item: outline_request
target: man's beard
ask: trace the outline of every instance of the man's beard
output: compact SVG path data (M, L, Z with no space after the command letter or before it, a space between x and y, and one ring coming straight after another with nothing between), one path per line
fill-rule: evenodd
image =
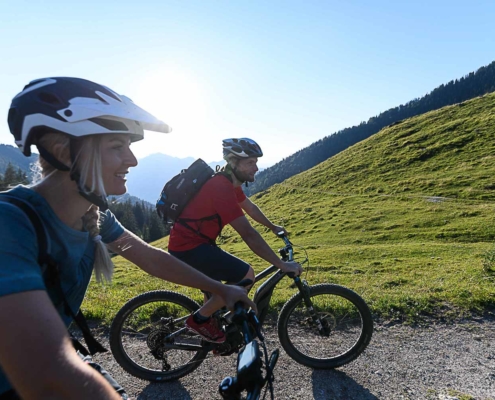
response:
M235 175L238 180L242 182L249 182L251 183L255 181L255 175L249 176L251 175L245 172L241 172L237 170L235 170Z

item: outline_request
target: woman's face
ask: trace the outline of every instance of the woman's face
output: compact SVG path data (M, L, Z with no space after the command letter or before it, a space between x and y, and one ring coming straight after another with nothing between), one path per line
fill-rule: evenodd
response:
M125 185L126 181L126 176L130 168L138 164L137 160L130 148L131 141L129 136L124 134L115 134L113 135L103 135L100 146L102 173L104 187L107 195L119 195L124 194L127 190Z

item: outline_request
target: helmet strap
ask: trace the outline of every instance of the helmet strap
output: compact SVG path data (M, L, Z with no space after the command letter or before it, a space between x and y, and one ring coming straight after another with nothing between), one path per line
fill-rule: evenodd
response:
M240 183L245 185L245 187L248 187L248 182L237 175L237 169L234 165L234 168L227 160L227 164L225 167L225 172L230 173L232 173L235 177ZM237 157L235 158L238 160L239 160Z
M37 143L37 147L40 154L42 158L46 160L48 163L58 170L63 171L70 171L70 167L61 162L48 151L41 145Z
M74 170L71 170L70 174L71 180L75 181L78 187L78 191L81 196L95 205L99 207L100 211L106 211L108 208L108 204L107 200L105 196L98 195L93 192L88 192L85 187L81 184L80 179L80 173Z
M40 154L48 163L58 170L68 172L66 171L70 171L70 177L77 185L79 194L84 198L99 207L101 211L106 211L108 208L108 204L107 199L103 196L98 195L94 193L89 193L80 182L80 176L79 172L74 169L68 167L68 166L61 162L42 146L39 144L36 145ZM75 152L74 147L71 139L70 143L70 147L71 159L74 165L75 156Z

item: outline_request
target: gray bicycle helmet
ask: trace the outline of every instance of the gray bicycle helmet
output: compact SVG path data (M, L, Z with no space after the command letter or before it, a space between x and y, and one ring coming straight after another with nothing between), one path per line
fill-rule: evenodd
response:
M263 155L262 151L260 147L254 140L247 138L232 138L223 140L223 154L225 158L228 154L232 154L239 158L262 157Z

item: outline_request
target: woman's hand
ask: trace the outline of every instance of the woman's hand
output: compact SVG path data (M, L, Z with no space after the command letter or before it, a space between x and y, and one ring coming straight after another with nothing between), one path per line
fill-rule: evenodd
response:
M226 305L229 310L234 311L234 307L235 303L239 301L250 307L257 313L257 309L256 305L247 295L247 289L243 287L239 286L231 285L223 285L222 293L218 293L223 299L225 301Z
M292 261L288 262L283 262L279 269L286 273L292 273L296 275L294 276L299 276L303 271L302 267L299 263Z

